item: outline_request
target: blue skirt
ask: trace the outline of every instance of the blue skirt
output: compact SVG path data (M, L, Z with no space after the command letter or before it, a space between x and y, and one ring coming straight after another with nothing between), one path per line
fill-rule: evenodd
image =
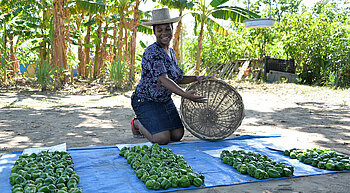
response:
M174 104L172 99L166 102L155 102L137 98L133 94L131 102L132 107L136 115L136 117L141 123L152 135L158 133L165 131L170 130L181 128L185 128L182 123L178 112Z

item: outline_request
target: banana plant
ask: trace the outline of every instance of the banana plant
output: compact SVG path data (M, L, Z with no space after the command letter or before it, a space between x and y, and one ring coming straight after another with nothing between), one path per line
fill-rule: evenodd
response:
M205 0L194 1L196 6L195 9L191 12L193 17L195 18L195 34L197 34L197 27L200 26L200 31L198 37L198 43L196 63L196 75L199 75L200 71L201 55L202 43L204 35L204 28L206 25L209 30L213 30L221 34L227 34L227 30L216 22L215 19L220 19L227 20L235 22L241 22L246 19L251 18L259 18L260 16L254 13L250 12L243 8L235 6L231 6L223 5L230 0L212 0L207 6ZM249 13L249 18L248 16Z

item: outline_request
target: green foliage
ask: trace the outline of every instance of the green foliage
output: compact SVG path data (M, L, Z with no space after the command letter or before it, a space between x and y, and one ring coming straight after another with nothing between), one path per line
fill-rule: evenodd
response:
M319 85L334 87L350 87L350 25L349 10L345 9L340 9L333 3L326 3L321 6L319 4L315 10L302 13L297 12L295 6L298 2L289 5L294 7L293 11L287 11L286 7L289 1L284 1L283 15L281 16L281 20L276 22L275 26L270 28L263 28L247 29L241 24L232 23L231 30L227 36L216 33L209 33L204 36L202 50L201 61L201 65L207 69L216 70L216 74L225 64L230 64L240 58L261 58L267 55L273 58L286 59L295 59L300 82L304 84ZM198 43L193 39L186 41L185 60L190 65L195 62ZM217 68L220 64L221 68Z
M280 23L277 24L276 31L283 45L284 50L288 56L295 59L299 67L298 69L302 83L329 86L349 86L350 82L346 76L350 71L349 58L350 46L349 35L350 31L349 26L349 12L345 11L339 11L333 4L328 4L316 13L307 12L303 14L287 14Z
M40 87L42 91L48 90L47 89L51 86L53 86L54 82L55 75L58 71L58 69L54 67L50 64L45 61L37 61L35 65L36 85L37 83Z
M110 79L113 83L116 88L117 86L117 88L122 86L125 79L127 75L127 66L128 66L126 61L118 61L116 62L112 62L111 64L107 65L107 71L109 75Z

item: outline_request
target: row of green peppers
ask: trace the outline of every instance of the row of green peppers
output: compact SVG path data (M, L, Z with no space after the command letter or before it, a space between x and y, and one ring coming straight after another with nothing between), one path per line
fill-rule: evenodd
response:
M292 176L294 171L294 167L286 165L286 163L282 162L277 162L265 155L262 155L258 153L252 152L247 152L243 150L234 150L230 151L226 150L223 150L220 155L222 162L231 166L242 174L247 174L259 180L264 179L273 178L288 177Z
M204 175L194 172L193 171L190 165L187 164L183 157L177 154L173 153L171 149L161 147L157 144L154 144L151 146L144 145L144 146L125 147L121 149L120 155L127 159L127 163L131 165L136 175L141 181L145 183L145 187L149 189L159 190L162 189L167 189L171 187L182 187L186 188L192 185L199 187L204 183Z
M76 174L71 156L66 152L59 152L57 151L53 152L43 151L39 153L33 153L29 155L22 155L17 158L15 163L11 170L11 174L9 178L9 183L14 186L10 189L13 193L17 193L21 192L30 193L34 192L49 193L53 192L62 193L68 192L73 193L81 193L82 191L77 185L80 179L79 175Z
M297 159L302 162L306 164L311 165L314 167L318 167L320 169L334 170L341 171L346 170L350 170L350 160L349 156L336 152L330 149L321 149L317 148L309 149L302 149L292 148L294 149L286 150L284 151L284 155L288 156L293 159Z

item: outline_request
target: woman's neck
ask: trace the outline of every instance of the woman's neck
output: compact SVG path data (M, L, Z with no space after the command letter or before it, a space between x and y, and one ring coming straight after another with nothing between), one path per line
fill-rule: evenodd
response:
M166 45L161 43L157 41L157 42L161 47L167 51L169 50L169 45Z

